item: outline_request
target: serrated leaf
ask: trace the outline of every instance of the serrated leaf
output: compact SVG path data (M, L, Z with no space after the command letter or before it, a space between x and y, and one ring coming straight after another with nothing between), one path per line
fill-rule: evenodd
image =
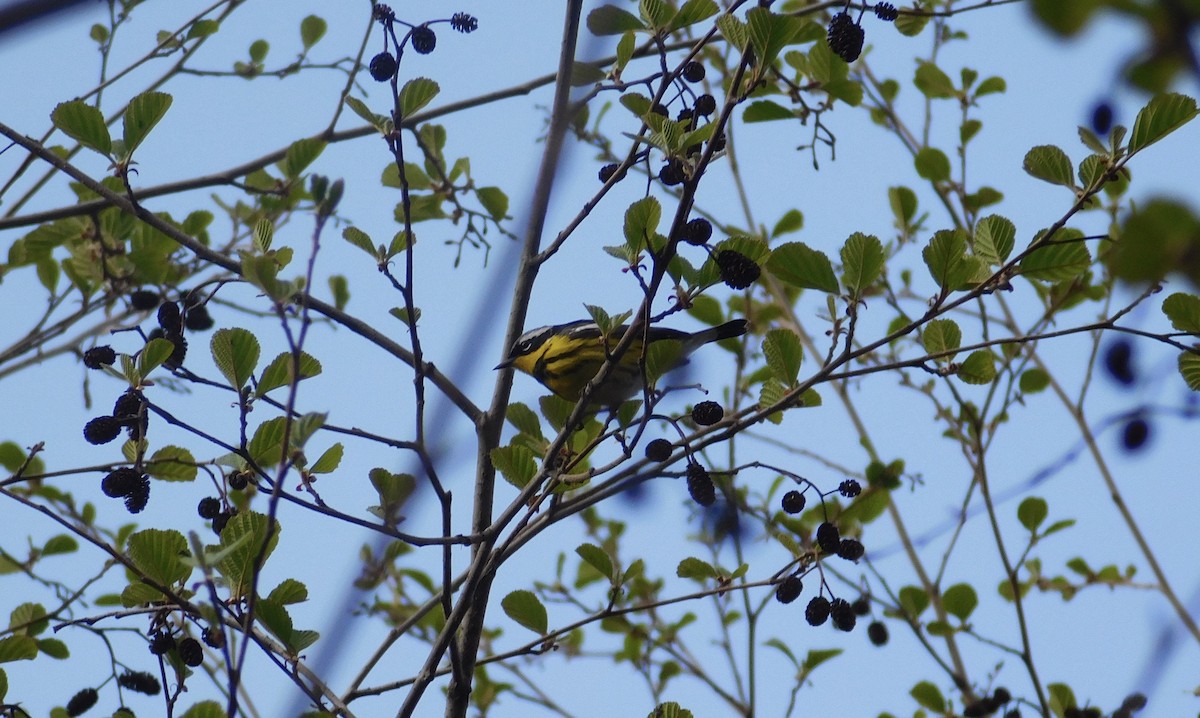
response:
M309 467L308 472L314 474L324 474L331 473L337 469L342 459L344 452L344 446L340 442L332 445Z
M1061 148L1053 145L1040 145L1034 147L1027 152L1023 162L1023 167L1026 172L1034 177L1050 183L1071 188L1075 188L1074 173L1071 160Z
M747 105L742 115L743 122L748 123L764 122L782 120L794 120L797 116L795 112L773 101L765 100L756 100Z
M186 539L182 533L172 530L147 529L133 534L128 538L128 553L131 561L144 575L160 585L169 587L185 580L192 572L191 566L180 558L190 556Z
M956 376L967 384L978 385L990 384L996 378L995 357L991 352L985 349L981 349L971 352L968 356L960 365Z
M22 635L13 635L0 639L0 663L11 662L21 660L33 660L38 654L37 642L33 637Z
M978 605L978 598L975 590L970 584L960 583L951 586L944 591L942 597L942 603L945 610L952 615L965 622Z
M146 345L138 356L137 368L138 374L142 377L146 377L170 357L174 351L174 344L167 339L159 337L151 340Z
M901 15L895 20L893 24L897 31L903 35L908 37L912 37L920 34L929 21L931 16L924 13L908 15L910 14Z
M636 251L641 251L648 247L651 239L656 232L661 219L661 206L657 199L652 196L648 196L636 201L627 208L624 219L624 235L630 248Z
M496 448L491 451L490 455L493 466L500 471L505 480L518 488L524 488L537 472L537 467L532 450L525 446L517 445L511 445Z
M384 135L388 135L393 128L393 124L390 118L372 112L368 106L360 99L353 97L347 96L344 101L347 106L358 116L372 126L379 132Z
M923 345L928 354L933 355L951 352L935 358L938 363L947 363L953 359L954 353L961 344L962 332L955 321L947 319L936 319L929 322L924 328L921 335Z
M165 446L155 451L146 467L147 474L155 478L167 481L191 481L196 478L198 471L195 458L190 451L185 448L176 446Z
M1185 95L1174 93L1165 93L1154 96L1149 102L1137 115L1130 136L1128 150L1131 155L1160 140L1194 118L1198 113L1196 100Z
M904 610L906 617L916 619L929 606L929 599L927 593L923 590L914 586L906 586L901 588L898 596L900 607Z
M303 602L308 599L308 591L305 584L295 579L288 578L283 580L276 588L271 591L267 598L276 602L282 605L288 605Z
M75 100L57 105L50 115L54 125L70 137L87 147L106 155L112 155L112 140L103 116L99 109L80 100Z
M646 349L646 379L648 383L653 384L666 373L678 366L682 357L682 342L667 339L653 342Z
M216 366L233 388L241 390L254 372L259 358L260 348L258 340L250 331L240 328L225 328L217 331L211 339L211 352Z
M242 511L230 518L220 535L220 546L208 546L205 550L214 551L231 548L215 566L226 579L232 600L238 600L244 597L252 586L255 570L265 565L278 542L280 527L277 521L270 523L267 516L251 511Z
M1019 382L1019 387L1022 392L1028 394L1036 393L1044 390L1049 384L1049 377L1043 370L1036 368L1031 368L1022 373Z
M952 98L957 95L957 91L950 77L932 62L920 62L914 76L914 84L920 92L930 99Z
M273 359L263 370L256 386L255 396L260 397L274 389L289 385L293 382L292 357L291 352L282 352ZM299 381L319 375L323 371L320 361L305 352L301 352L299 360Z
M505 596L501 603L505 614L522 626L540 635L544 635L548 629L548 616L545 608L535 594L527 590L516 590Z
M990 265L996 266L1001 265L1007 260L1015 244L1016 227L1009 219L1002 216L992 214L981 219L976 223L974 242L974 253Z
M286 151L281 167L285 177L292 179L298 178L305 169L321 155L326 146L324 141L313 138L305 138L291 144Z
M401 116L406 118L423 108L439 94L440 90L438 83L428 78L420 77L407 81L399 93Z
M843 265L842 282L850 293L856 297L877 280L881 274L885 263L885 255L881 242L877 237L856 232L849 237L840 252Z
M482 205L492 219L499 221L506 218L509 205L509 198L499 187L487 186L476 189L476 195Z
M776 223L772 229L771 234L771 238L776 238L784 234L800 231L803 226L803 214L797 209L791 209L786 212Z
M1188 387L1193 391L1200 391L1200 355L1189 351L1180 352L1177 362L1179 372Z
M258 426L247 445L247 451L254 462L262 466L273 466L284 460L283 443L287 420L283 417L276 417L263 422Z
M701 22L718 13L720 9L714 0L686 0L672 19L669 28L670 32Z
M1021 502L1018 508L1017 515L1020 522L1025 528L1031 532L1036 532L1037 527L1043 523L1048 514L1048 505L1046 501L1038 497L1028 497Z
M131 155L165 114L172 104L172 96L166 93L150 91L142 93L132 98L125 112L123 120L123 138L125 146L124 151L126 156Z
M781 328L769 330L764 338L762 347L765 359L775 378L779 380L784 386L791 386L795 384L801 367L803 351L799 337L791 330Z
M1073 279L1084 273L1091 263L1091 257L1087 247L1082 241L1073 241L1081 235L1076 231L1061 230L1058 234L1056 240L1042 246L1029 253L1019 264L1020 274L1028 278L1052 282L1060 282Z
M43 556L59 555L73 553L78 550L79 545L75 538L66 534L58 534L46 541L41 550Z
M1162 304L1162 310L1176 330L1193 334L1200 334L1200 297L1193 295L1176 292L1167 297Z
M37 639L37 645L40 653L48 656L57 660L63 660L70 657L69 649L63 641L51 638Z
M941 230L935 233L929 244L922 250L922 257L932 277L945 292L954 291L963 287L974 277L976 267L966 255L967 243L964 233L960 230Z
M765 268L779 280L797 287L814 289L835 295L840 289L830 261L824 253L813 249L800 242L784 243L774 249L765 264Z

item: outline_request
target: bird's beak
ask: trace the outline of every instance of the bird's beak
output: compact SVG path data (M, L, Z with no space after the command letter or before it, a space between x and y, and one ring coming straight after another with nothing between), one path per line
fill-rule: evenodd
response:
M497 370L509 368L513 365L514 361L512 358L510 358L503 361L494 368L494 370Z

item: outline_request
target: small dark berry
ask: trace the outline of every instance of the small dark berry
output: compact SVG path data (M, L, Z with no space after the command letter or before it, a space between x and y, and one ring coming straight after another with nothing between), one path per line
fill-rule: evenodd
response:
M794 514L798 513L804 509L806 502L804 495L800 491L794 490L790 490L783 495L782 502L782 509L789 514Z
M839 484L838 491L844 498L853 498L859 495L862 490L860 483L853 479L846 479Z
M95 446L107 443L115 439L120 432L121 424L118 420L111 416L101 416L93 419L86 424L83 431L84 439Z
M187 637L180 641L178 646L178 650L181 660L187 665L191 667L197 667L203 663L203 649L199 641L191 637Z
M793 602L801 593L803 588L801 579L798 576L792 575L784 579L777 588L776 594L776 598L780 603L787 604Z
M704 467L697 463L689 463L687 470L687 485L690 496L697 504L705 507L712 506L716 500L715 487L710 475Z
M702 81L706 74L704 65L696 61L690 61L684 65L681 74L684 79L690 83L696 83Z
M714 401L704 401L695 405L692 410L691 415L692 420L697 424L703 426L709 426L717 423L723 419L724 415L724 411L720 404Z
M824 522L817 527L816 536L818 545L827 553L832 554L837 552L840 544L840 534L836 525L826 522Z
M1092 129L1099 135L1106 135L1110 131L1113 121L1114 112L1111 105L1106 102L1100 102L1095 106L1092 116Z
M1125 449L1129 451L1135 451L1139 450L1144 446L1150 435L1150 426L1146 420L1139 418L1135 418L1126 423L1122 432L1122 443Z
M182 315L178 302L164 302L159 308L157 314L157 320L159 325L163 330L165 334L178 334L182 333Z
M830 613L833 620L834 627L841 631L848 632L855 627L857 618L850 604L842 598L835 598L830 605Z
M381 3L374 5L372 12L373 19L382 23L394 22L395 18L394 12L389 5Z
M671 159L666 162L660 170L658 176L659 180L666 186L672 186L680 184L684 182L686 178L682 164L679 160Z
M689 107L683 107L679 112L676 118L676 122L689 122L690 127L694 128L695 124L693 121L695 116L694 109Z
M833 17L828 27L827 39L831 50L847 63L855 61L861 54L865 37L862 27L855 23L846 12L840 12Z
M681 238L690 245L701 246L706 244L711 237L713 232L712 224L707 219L701 218L694 218L685 224L681 233Z
M163 655L175 647L176 643L173 635L169 633L155 633L151 639L149 646L150 653L154 655Z
M697 116L707 117L715 112L716 108L716 100L711 94L703 94L698 96L694 104L694 111Z
M142 409L145 403L144 396L138 391L130 389L120 395L114 404L113 413L113 417L119 421L125 423L136 420L142 413Z
M191 331L206 331L214 327L214 322L206 306L201 305L188 310L185 316L185 328Z
M889 638L887 626L882 621L874 621L868 625L867 630L868 638L873 645L878 646L882 646L886 644Z
M435 49L437 40L435 32L428 25L422 25L414 28L411 32L411 40L413 49L419 54L428 55Z
M79 691L69 700L66 706L67 715L73 718L81 715L92 708L98 701L98 692L93 688L87 688Z
M1106 368L1111 377L1121 385L1130 386L1136 382L1136 375L1132 365L1133 349L1132 343L1127 339L1122 338L1115 341L1108 347L1104 359Z
M202 638L205 644L213 648L220 649L225 645L225 637L223 632L215 626L211 626L202 632Z
M1132 711L1139 711L1147 705L1147 699L1145 695L1140 693L1134 693L1127 696L1123 701L1120 707Z
M157 678L151 674L146 672L134 671L125 670L117 679L119 685L128 690L148 695L157 695L161 690L161 686Z
M650 111L651 113L659 115L663 117L669 117L669 112L666 106L660 103L654 103Z
M977 701L965 706L963 710L963 714L964 718L982 718L990 713L989 707L985 701Z
M197 510L200 517L204 519L213 519L221 512L221 503L219 499L214 497L204 497L198 504Z
M153 309L158 306L161 301L161 297L158 293L146 290L136 290L129 295L130 304L133 309L137 311L147 311Z
M248 472L237 472L229 475L229 485L232 490L241 491L248 487L250 475Z
M174 347L172 354L164 361L164 365L170 368L177 368L181 367L186 356L187 348L187 342L181 333L175 333L167 332L164 338L171 342Z
M865 596L861 596L851 603L851 606L857 616L864 616L870 613L870 600Z
M606 183L615 175L616 175L621 167L620 163L611 163L603 166L599 171L598 175L601 182ZM627 172L621 171L617 179L619 181L625 178Z
M839 543L836 551L838 556L843 559L850 561L856 561L861 558L865 553L865 549L861 542L855 539L842 539Z
M874 5L874 12L877 18L886 22L891 22L897 19L899 13L896 7L892 3L881 2Z
M652 461L661 462L665 461L670 458L672 451L672 446L670 441L662 438L658 438L651 441L646 445L645 452L646 457Z
M114 470L105 476L101 484L102 493L111 498L119 498L127 496L139 488L141 481L141 474L132 468L123 467Z
M141 482L134 490L125 497L124 501L126 509L132 514L140 513L146 507L150 493L149 478L143 474Z
M451 27L456 31L464 34L468 34L478 29L478 22L475 17L464 12L460 12L453 14L450 20Z
M233 512L223 512L212 519L212 527L214 532L219 535L225 527L234 514Z
M1015 708L1010 710L1005 713L1004 718L1021 718L1021 714L1019 710Z
M998 687L993 690L992 701L998 705L1001 706L1008 703L1012 700L1012 695L1005 687Z
M379 53L372 58L369 64L369 72L373 79L379 82L384 82L388 81L394 77L398 68L398 64L394 56L389 52L384 51Z
M761 269L755 262L739 252L731 250L722 250L716 254L714 259L718 266L722 280L731 288L738 290L746 289L758 279L761 274Z
M116 354L112 347L107 345L103 345L90 348L84 352L82 357L84 365L90 369L98 369L102 366L112 365L116 359Z
M808 602L805 612L805 618L808 623L813 626L819 626L825 623L830 614L831 606L830 602L822 596L816 596Z

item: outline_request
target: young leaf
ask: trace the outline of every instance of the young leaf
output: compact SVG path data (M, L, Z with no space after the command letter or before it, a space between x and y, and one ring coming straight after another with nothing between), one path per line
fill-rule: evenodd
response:
M1169 134L1194 118L1198 113L1196 100L1184 95L1173 93L1157 94L1138 114L1133 125L1128 148L1131 155L1145 148Z
M588 543L578 545L575 550L576 554L588 564L598 571L603 576L611 581L614 578L613 573L613 564L611 558L601 547Z
M661 206L657 199L652 196L648 196L635 202L629 206L625 213L624 228L624 234L629 247L640 252L649 246L650 238L656 233L661 217Z
M991 352L985 349L980 349L972 352L960 365L956 376L967 384L982 385L992 382L996 377L995 358Z
M945 319L936 319L929 322L925 327L921 336L926 352L931 355L942 354L934 359L940 363L949 363L953 358L953 353L961 345L962 331L953 320Z
M881 242L877 237L856 232L848 238L840 253L843 264L843 282L852 295L858 296L879 278L884 267L885 255Z
M258 340L250 331L240 328L219 329L214 335L211 341L211 350L214 361L219 370L234 388L240 390L254 373L259 357L260 348Z
M1193 295L1176 292L1167 297L1163 302L1162 307L1163 312L1171 322L1173 327L1177 330L1194 334L1200 334L1200 297Z
M936 182L949 180L951 176L951 166L948 157L939 149L932 147L925 147L918 152L914 159L914 166L919 176L930 181Z
M1025 528L1031 532L1035 532L1048 515L1048 505L1046 501L1038 497L1028 497L1022 501L1018 508L1017 515L1020 522Z
M999 215L988 215L978 221L975 228L974 247L974 253L990 265L996 266L1005 263L1014 246L1016 230L1015 225L1008 219Z
M123 127L123 135L126 156L131 155L153 128L161 119L172 104L172 96L166 93L152 91L140 94L131 99L124 116Z
M975 590L970 584L960 583L951 586L944 591L942 598L943 606L947 612L965 622L978 604L978 598Z
M399 93L401 116L407 118L424 107L437 96L440 91L440 85L431 79L420 77L407 81Z
M52 113L51 118L55 126L73 139L87 147L106 155L110 155L112 151L112 140L103 116L99 109L80 100L75 100L57 105Z
M776 379L786 386L795 385L801 365L803 352L799 337L789 329L773 329L767 332L763 342L763 352L768 365Z
M589 31L595 35L614 35L637 30L645 30L645 26L639 18L625 10L614 5L608 4L593 9L588 15L586 22Z
M527 590L516 590L505 596L501 603L502 608L506 614L520 625L533 631L539 635L545 635L548 629L548 616L545 608L535 594Z
M802 288L808 288L835 294L840 290L830 261L824 253L813 249L800 242L782 244L775 249L765 263L765 268L783 282Z
M1029 150L1024 159L1023 166L1026 172L1036 178L1055 184L1071 188L1075 187L1074 173L1070 159L1064 151L1056 146L1050 145L1039 145Z

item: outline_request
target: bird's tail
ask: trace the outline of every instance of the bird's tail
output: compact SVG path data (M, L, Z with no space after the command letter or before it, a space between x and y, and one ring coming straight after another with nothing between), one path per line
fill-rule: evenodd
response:
M735 319L717 326L698 332L692 336L696 346L744 335L748 330L748 322L744 319Z

